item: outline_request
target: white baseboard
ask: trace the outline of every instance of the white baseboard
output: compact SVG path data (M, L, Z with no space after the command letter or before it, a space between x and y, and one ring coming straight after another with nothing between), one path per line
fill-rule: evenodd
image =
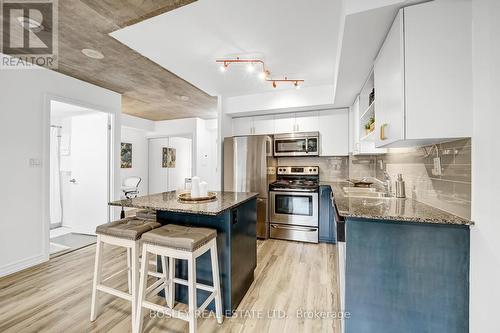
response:
M45 262L49 260L48 256L47 256L43 254L39 254L39 255L27 258L17 262L11 263L2 267L0 267L0 277L3 277L20 271L25 269L39 264Z

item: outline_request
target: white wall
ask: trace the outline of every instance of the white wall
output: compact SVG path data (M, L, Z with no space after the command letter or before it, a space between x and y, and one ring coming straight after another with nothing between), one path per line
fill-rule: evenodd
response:
M47 94L59 96L63 99L78 101L87 106L115 114L115 145L114 158L119 160L120 124L121 96L115 93L53 71L42 69L33 69L29 70L2 70L0 74L0 122L1 126L0 137L0 167L3 188L0 206L0 277L44 261L48 259L49 171L48 165L49 147L49 128L50 124L48 98ZM117 162L115 172L115 198L119 193L119 166ZM28 161L33 158L43 163L38 167L30 168Z
M218 166L217 156L218 157L217 149L218 145L217 119L207 120L198 119L197 126L197 135L196 139L197 143L197 148L196 153L197 157L197 166L196 170L197 174L200 178L208 183L208 190L220 190L220 183L217 170Z
M334 88L333 85L323 85L325 86L304 87L298 90L294 89L284 90L280 91L230 97L225 97L223 105L224 113L231 115L231 117L264 113L273 113L297 111L307 111L315 109L327 109L333 107Z
M209 183L209 189L214 190L220 189L220 181L218 165L218 123L217 119L206 120L198 118L189 118L161 121L151 121L127 115L123 115L122 126L124 132L122 139L128 138L141 141L141 134L145 139L159 137L184 137L193 139L192 161L193 167L193 175L197 175ZM140 166L141 170L134 170L134 172L142 172L143 167L146 174L147 172L147 165ZM129 173L122 169L122 176ZM133 155L135 155L135 144L133 150Z
M500 332L500 317L498 313L500 294L500 215L498 206L500 202L500 180L498 173L500 162L500 140L498 136L498 124L500 124L500 114L498 107L498 93L500 89L500 0L472 0L473 22L473 117L472 164L473 168L472 179L472 218L476 224L471 230L470 332L474 333L487 332Z
M146 195L148 192L148 145L147 134L149 133L144 130L122 126L121 135L121 142L126 143L132 143L132 168L126 168L120 169L120 184L123 184L123 180L128 177L137 176L142 178L141 182L139 185L139 195Z

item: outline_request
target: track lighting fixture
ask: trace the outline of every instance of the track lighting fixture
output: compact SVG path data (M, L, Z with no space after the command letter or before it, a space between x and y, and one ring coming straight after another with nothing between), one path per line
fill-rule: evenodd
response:
M217 63L221 64L220 67L221 72L225 72L230 64L237 63L247 63L247 72L252 74L255 70L255 66L258 64L262 66L262 70L258 74L259 79L272 83L273 88L277 88L277 82L292 83L296 89L300 89L300 84L305 81L301 79L288 79L285 75L284 79L276 79L270 78L271 73L262 60L258 59L241 59L238 57L235 59L224 59L216 60Z

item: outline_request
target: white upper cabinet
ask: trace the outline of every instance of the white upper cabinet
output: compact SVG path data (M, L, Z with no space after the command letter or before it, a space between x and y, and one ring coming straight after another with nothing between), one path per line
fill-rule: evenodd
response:
M402 34L403 28L402 10L397 16L378 55L374 70L374 74L376 93L375 107L376 119L378 127L377 146L384 144L390 144L404 139L404 71L403 38Z
M274 129L274 133L278 134L283 133L290 133L295 132L295 124L296 126L295 119L295 114L293 113L287 113L283 114L279 114L275 115L274 120L275 127Z
M349 118L348 109L336 109L332 110L320 111L318 117L319 121L320 143L320 156L345 156L349 154Z
M348 109L333 109L335 110L311 111L261 116L233 118L232 122L233 136L254 135L277 134L300 132L320 132L320 156L344 156L349 154L349 119Z
M267 115L265 116L259 116L253 117L253 134L257 135L274 134L275 126L275 124L274 115Z
M471 17L470 4L466 1L434 1L418 5L410 6L400 10L377 57L374 70L375 89L376 147L397 147L425 145L458 138L470 137L472 130L472 113L471 30Z
M239 118L233 118L232 121L232 130L233 136L238 136L249 135L253 134L253 118L251 117L243 117Z
M308 112L303 112L295 113L295 132L314 132L319 130L319 111L310 111Z

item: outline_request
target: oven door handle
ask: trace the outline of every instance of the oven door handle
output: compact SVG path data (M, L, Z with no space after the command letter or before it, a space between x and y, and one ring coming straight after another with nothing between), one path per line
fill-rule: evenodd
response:
M295 230L304 231L314 232L317 231L317 228L300 227L290 226L280 226L272 224L271 227L277 229Z

